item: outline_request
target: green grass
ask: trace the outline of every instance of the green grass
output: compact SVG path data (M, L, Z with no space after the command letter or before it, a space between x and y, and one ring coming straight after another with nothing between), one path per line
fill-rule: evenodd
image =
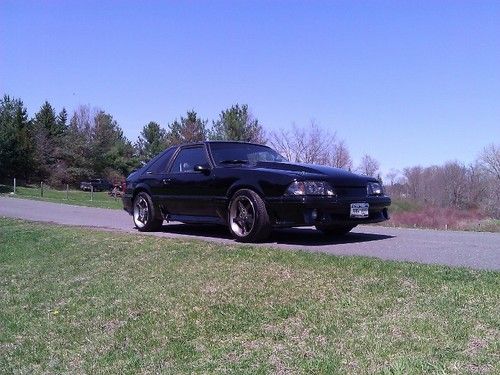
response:
M414 211L417 211L422 208L419 204L411 200L407 199L392 199L391 205L389 209L391 213Z
M91 202L91 193L78 190L69 190L68 192L54 189L44 188L43 197L41 195L41 191L40 187L16 187L16 195L12 195L13 188L5 185L0 185L0 194L22 198L47 201L75 205L115 209L122 209L123 205L120 198L116 198L109 196L107 192L94 192Z
M500 373L500 273L383 261L364 258L342 257L250 247L86 230L0 218L0 373L249 373L337 374Z
M461 230L471 231L482 232L495 232L500 233L500 220L496 219L485 219L479 221L475 223L472 223L468 225L465 225Z

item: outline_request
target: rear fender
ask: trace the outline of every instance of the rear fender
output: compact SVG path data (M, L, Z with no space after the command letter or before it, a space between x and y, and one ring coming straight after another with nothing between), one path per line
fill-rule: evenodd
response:
M151 197L153 204L155 207L156 218L159 219L164 219L164 216L162 212L161 208L155 200L153 196L150 188L147 184L141 183L140 183L136 185L134 189L132 198L132 202L134 202L136 196L141 192L145 192Z

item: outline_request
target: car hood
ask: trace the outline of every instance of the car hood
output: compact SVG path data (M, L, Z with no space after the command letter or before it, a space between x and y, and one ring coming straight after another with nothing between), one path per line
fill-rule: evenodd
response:
M271 170L292 176L298 179L326 179L338 185L349 186L360 186L364 185L369 181L377 181L376 179L369 177L360 175L338 168L321 165L284 162L258 162L254 167L261 170Z

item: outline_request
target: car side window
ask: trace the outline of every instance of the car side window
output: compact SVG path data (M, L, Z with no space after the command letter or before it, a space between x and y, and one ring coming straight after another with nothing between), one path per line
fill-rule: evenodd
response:
M147 171L149 173L157 174L164 173L165 173L169 162L173 155L176 149L177 148L172 148L168 150L158 159L158 160L151 165Z
M170 173L185 173L194 172L194 166L199 165L208 165L208 162L205 151L203 147L191 147L187 148L181 149L174 161L170 170Z

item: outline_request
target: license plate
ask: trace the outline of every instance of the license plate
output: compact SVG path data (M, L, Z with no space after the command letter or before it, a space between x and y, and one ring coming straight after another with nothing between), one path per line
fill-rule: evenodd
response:
M350 217L353 218L368 218L369 214L369 204L367 203L352 203L350 206Z

